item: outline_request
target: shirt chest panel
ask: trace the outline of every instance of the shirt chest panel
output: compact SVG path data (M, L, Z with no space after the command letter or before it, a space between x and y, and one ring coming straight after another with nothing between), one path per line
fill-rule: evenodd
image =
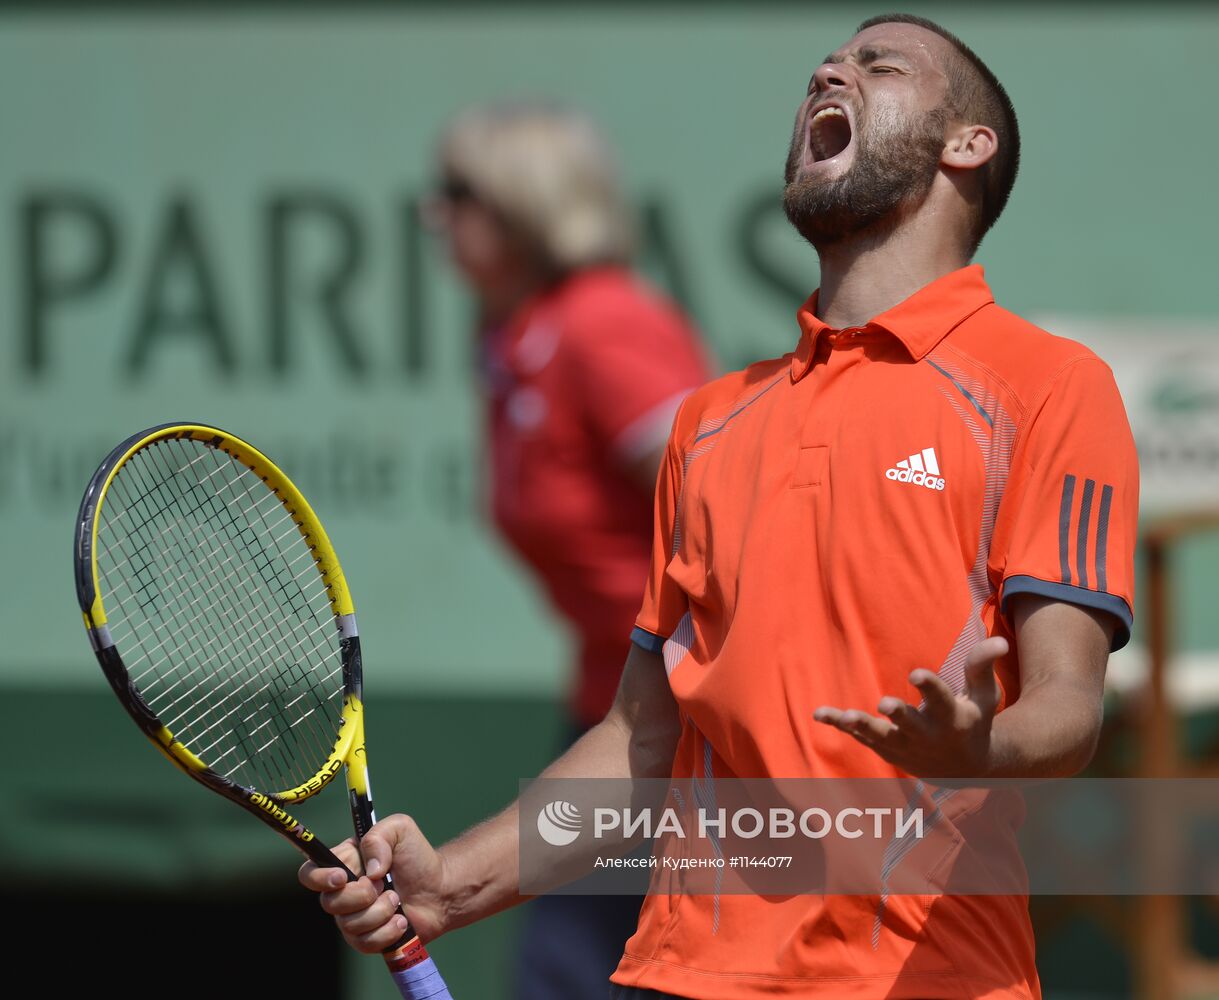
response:
M784 377L754 405L688 452L677 570L689 595L730 621L743 594L772 593L780 604L793 588L801 591L803 606L850 601L875 604L897 601L931 604L950 586L963 580L976 559L986 488L984 421L972 419L952 397L953 386L928 364L859 349L831 352L798 383Z

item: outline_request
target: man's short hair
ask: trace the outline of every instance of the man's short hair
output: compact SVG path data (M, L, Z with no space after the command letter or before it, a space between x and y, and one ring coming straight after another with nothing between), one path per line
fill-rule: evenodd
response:
M982 124L994 129L998 139L998 149L995 156L981 168L981 202L974 222L971 250L975 250L1006 206L1017 175L1020 155L1020 140L1016 112L1006 91L994 74L969 46L955 35L932 21L911 14L895 13L870 18L862 23L856 31L887 23L911 24L935 33L951 44L957 56L946 69L948 79L947 108L955 118L968 124Z

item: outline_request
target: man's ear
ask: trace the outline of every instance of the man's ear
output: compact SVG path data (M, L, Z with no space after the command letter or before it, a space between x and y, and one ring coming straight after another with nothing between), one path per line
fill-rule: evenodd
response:
M947 136L941 158L942 165L958 169L975 169L990 161L998 151L998 139L994 130L987 126L979 124L957 126Z

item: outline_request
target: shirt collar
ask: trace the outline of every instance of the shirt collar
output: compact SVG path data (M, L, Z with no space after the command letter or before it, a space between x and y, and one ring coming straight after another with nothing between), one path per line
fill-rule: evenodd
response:
M949 333L967 317L994 300L980 265L972 264L938 278L895 306L873 318L866 328L884 330L896 337L905 347L913 360L921 360ZM791 362L792 381L799 381L811 368L818 338L835 332L816 316L819 291L813 293L796 313L802 335Z

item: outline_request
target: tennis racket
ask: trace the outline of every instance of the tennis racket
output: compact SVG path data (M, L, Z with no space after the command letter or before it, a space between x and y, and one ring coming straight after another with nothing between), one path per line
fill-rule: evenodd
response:
M179 422L151 428L126 439L108 455L89 482L79 511L74 550L77 594L92 648L115 694L144 734L185 774L251 812L320 866L343 868L351 881L358 877L286 808L318 793L344 768L355 830L361 838L375 822L365 748L360 647L353 605L342 570L320 521L296 487L266 456L236 436L209 426ZM404 936L384 957L404 999L451 1000L449 990L410 924Z

